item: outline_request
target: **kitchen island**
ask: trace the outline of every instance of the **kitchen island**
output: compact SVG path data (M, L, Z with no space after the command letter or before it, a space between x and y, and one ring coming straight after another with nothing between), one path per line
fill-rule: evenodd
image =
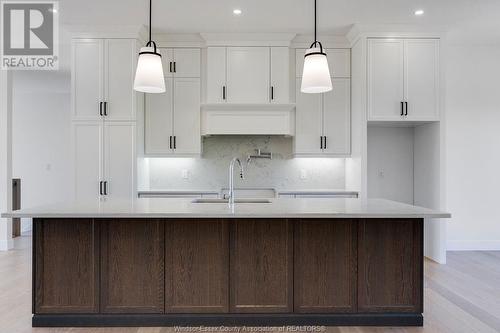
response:
M448 218L450 214L385 200L333 199L275 199L267 203L237 203L232 210L225 203L193 203L191 199L164 199L155 198L121 202L94 202L55 205L6 213L3 217L33 217L33 326L207 326L262 325L271 326L294 325L408 325L419 326L423 324L423 227L425 218Z

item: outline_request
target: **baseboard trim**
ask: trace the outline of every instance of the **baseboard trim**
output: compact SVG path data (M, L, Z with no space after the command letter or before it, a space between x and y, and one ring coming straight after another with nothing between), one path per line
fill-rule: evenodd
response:
M477 241L463 240L449 240L447 243L447 251L496 251L500 250L500 240Z
M32 327L162 327L182 326L186 327L207 326L303 326L307 325L316 326L423 326L423 314L409 313L394 313L390 314L80 314L64 315L36 314L32 317Z
M14 245L13 239L9 239L7 240L0 240L0 251L7 251L13 249Z

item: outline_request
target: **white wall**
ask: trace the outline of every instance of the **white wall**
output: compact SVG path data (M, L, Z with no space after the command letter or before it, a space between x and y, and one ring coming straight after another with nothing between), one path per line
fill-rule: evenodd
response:
M72 190L70 158L70 77L67 73L34 71L18 71L13 74L13 178L21 178L21 186L22 194L21 203L23 208L71 200ZM31 229L30 220L22 219L22 231Z
M12 114L11 103L12 89L11 78L11 73L6 71L0 70L0 213L5 212L10 210L12 206L11 197L11 178L12 168L11 145ZM12 228L11 219L0 218L0 251L11 249L13 247L12 234Z
M500 74L500 45L449 45L447 61L446 98L447 109L446 134L446 152L447 156L446 171L447 210L453 215L448 224L448 250L483 249L500 249L500 88L499 82Z

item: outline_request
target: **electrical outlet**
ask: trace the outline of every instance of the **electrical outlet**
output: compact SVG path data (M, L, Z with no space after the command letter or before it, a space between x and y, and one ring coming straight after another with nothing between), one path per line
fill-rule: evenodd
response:
M379 179L383 179L385 178L385 174L384 171L379 171L378 173L378 177Z
M189 179L189 170L185 169L183 169L181 173L182 180L183 179Z
M308 176L307 170L303 169L301 169L300 172L300 178L301 180L305 180L309 177Z

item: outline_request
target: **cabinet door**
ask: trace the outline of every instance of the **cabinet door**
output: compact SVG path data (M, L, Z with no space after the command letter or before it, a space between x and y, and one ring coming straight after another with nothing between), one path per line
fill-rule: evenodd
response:
M288 313L293 311L293 250L292 225L286 219L272 220L261 220L242 219L231 221L230 276L230 312L235 313Z
M301 80L299 77L296 81L296 131L294 139L294 149L295 154L302 154L306 155L311 154L319 154L322 152L321 147L322 123L322 94L305 94L300 91L301 84Z
M75 184L75 200L80 200L84 201L89 200L98 199L100 195L100 188L99 190L100 181L104 178L102 166L103 153L102 149L103 145L103 126L101 121L93 121L89 122L73 122L72 126L73 148L73 156Z
M172 154L173 152L170 146L170 139L173 134L172 128L173 128L173 78L165 78L166 93L157 94L146 94L145 99L145 154L156 155Z
M427 39L425 40L405 40L405 99L408 104L408 114L407 119L412 120L439 120L438 116L439 104L438 94L439 90L439 42L436 40Z
M404 99L403 89L404 65L403 61L404 57L404 40L396 40L372 39L368 41L368 89L367 93L368 97L368 120L403 120L401 113L401 103Z
M147 219L113 219L111 220L97 220L101 228L101 238L100 242L101 256L101 284L100 307L102 313L164 313L164 254L164 221Z
M423 263L423 219L411 219L407 220L395 219L367 219L358 223L358 311L362 313L379 312L403 312L422 313L423 309L422 301L423 297L422 275Z
M338 78L350 78L350 49L328 49L326 50L329 67L331 77Z
M350 97L350 79L332 79L333 90L324 94L323 117L323 134L326 138L325 146L323 152L327 154L338 155L350 155L350 130L351 126Z
M200 112L200 79L194 78L176 78L174 81L174 114L173 118L174 144L175 154L201 154Z
M35 314L62 313L97 313L99 308L98 296L99 292L99 246L97 229L92 219L36 219L33 224L35 277L34 281L34 310Z
M105 181L107 181L107 193L106 197L110 199L133 199L135 196L135 172L136 168L135 139L135 134L136 128L134 122L106 122L104 126L104 153Z
M227 102L223 93L223 89L226 89L226 47L207 47L207 103L218 103Z
M271 90L272 88L270 99L271 103L289 103L290 85L290 77L289 73L290 67L290 56L288 47L271 47Z
M133 89L133 85L137 62L137 47L136 40L132 39L107 39L105 42L105 99L107 103L105 120L135 120L136 116L136 94Z
M75 39L72 42L72 115L74 120L96 120L101 118L99 111L99 103L104 100L103 91L103 66L104 41L101 39Z
M200 49L196 48L178 48L174 50L174 57L175 67L174 65L175 73L174 72L175 77L190 78L199 78L200 74L201 58Z
M166 241L165 272L166 276L165 287L166 296L166 313L228 313L229 294L228 290L229 264L229 250L227 221L194 219L190 220L169 221L165 222L166 232Z
M298 220L295 225L294 260L294 313L343 313L356 311L356 251L357 222L349 220Z
M269 73L270 69L270 52L268 47L227 47L227 101L231 103L269 103L270 81L270 77Z
M162 68L163 66L164 77L173 77L174 73L173 72L174 52L174 50L170 48L159 48L160 53L162 57Z

